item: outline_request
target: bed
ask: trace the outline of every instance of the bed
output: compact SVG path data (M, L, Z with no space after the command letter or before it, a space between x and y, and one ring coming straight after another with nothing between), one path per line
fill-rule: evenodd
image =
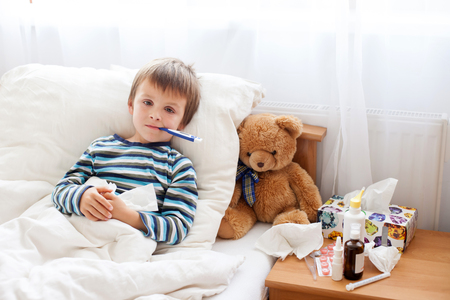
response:
M203 143L192 143L174 137L172 145L191 159L197 171L199 199L193 227L185 240L177 245L158 244L155 252L145 254L132 245L144 245L142 233L118 224L114 236L108 237L110 229L97 229L83 237L81 228L71 216L64 216L55 210L49 198L54 186L95 138L116 133L122 136L130 136L133 130L126 104L130 86L136 71L115 66L108 70L30 64L15 68L3 75L0 85L0 299L7 299L225 299L267 299L264 281L276 259L256 249L254 245L259 236L270 228L270 224L259 223L242 239L235 241L216 239L218 227L233 192L239 145L236 128L245 117L251 113L264 96L264 89L260 84L239 78L221 74L198 74L201 84L202 98L199 110L185 131L203 138ZM128 253L119 262L114 260L114 253Z

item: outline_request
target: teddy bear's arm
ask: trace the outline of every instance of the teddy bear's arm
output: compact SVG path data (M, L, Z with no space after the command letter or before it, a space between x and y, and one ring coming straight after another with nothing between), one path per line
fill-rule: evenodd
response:
M318 189L310 175L298 164L293 162L288 165L286 169L289 174L289 183L296 196L298 203L299 201L300 209L306 213L310 222L317 222L317 213L318 209L322 206L322 202L320 194Z

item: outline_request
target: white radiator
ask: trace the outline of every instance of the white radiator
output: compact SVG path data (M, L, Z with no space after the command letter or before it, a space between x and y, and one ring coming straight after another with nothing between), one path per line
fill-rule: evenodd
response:
M371 164L373 181L376 182L391 177L399 180L391 203L399 205L408 206L418 209L419 215L418 229L438 230L442 185L442 181L444 161L448 159L450 147L446 147L448 124L447 113L425 113L372 109L366 109L367 113ZM279 115L293 115L301 119L302 123L326 127L328 126L328 116L331 106L308 104L273 102L263 101L257 107L253 109L252 113L262 113L267 112ZM318 151L318 179L321 175L322 155L321 146L319 142Z

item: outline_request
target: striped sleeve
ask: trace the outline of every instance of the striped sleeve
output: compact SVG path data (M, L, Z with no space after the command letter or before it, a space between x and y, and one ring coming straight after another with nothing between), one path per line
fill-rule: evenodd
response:
M78 215L83 216L80 210L79 203L82 195L85 191L85 190L93 186L84 184L89 177L93 176L93 159L91 155L91 147L89 147L83 154L78 161L65 175L58 183L54 189L51 197L54 205L61 213L68 214L74 213Z
M190 160L185 157L180 156L175 161L173 167L172 181L166 192L163 203L158 212L140 211L141 218L147 228L146 236L150 237L158 242L164 242L170 244L178 244L184 239L192 226L196 210L198 197L196 173Z

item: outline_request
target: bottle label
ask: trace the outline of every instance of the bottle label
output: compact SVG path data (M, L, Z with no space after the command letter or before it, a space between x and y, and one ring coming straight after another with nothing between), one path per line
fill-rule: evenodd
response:
M360 253L362 254L357 254L355 257L355 274L356 274L360 273L364 271L364 253Z

